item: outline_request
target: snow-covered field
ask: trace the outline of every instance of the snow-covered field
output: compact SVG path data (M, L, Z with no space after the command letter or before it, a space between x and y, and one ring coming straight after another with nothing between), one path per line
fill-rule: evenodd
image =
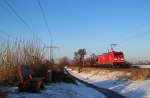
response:
M133 65L131 66L136 66L140 68L150 68L150 65Z
M86 72L77 73L77 71L73 70L70 69L70 71L73 75L78 77L79 78L95 85L101 87L110 89L119 93L129 98L150 98L150 80L137 81L127 80L122 80L117 78L118 75L123 74L120 72L115 72L115 71L110 73L102 72L97 71L99 70L93 71L95 70L88 72L84 73Z
M87 87L80 83L78 83L78 85L73 84L59 83L52 83L54 84L50 84L46 86L45 90L41 90L41 92L39 93L20 93L17 91L17 87L11 87L3 88L3 91L5 91L9 92L8 97L9 98L107 98L105 97L104 96L104 95L92 89Z

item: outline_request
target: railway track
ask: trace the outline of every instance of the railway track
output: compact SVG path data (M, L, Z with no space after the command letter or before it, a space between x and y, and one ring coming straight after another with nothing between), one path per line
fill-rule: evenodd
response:
M67 74L68 75L81 83L89 87L94 89L99 92L104 94L107 98L128 98L126 97L121 95L111 90L103 88L98 87L92 84L82 80L70 74L66 68L65 71Z

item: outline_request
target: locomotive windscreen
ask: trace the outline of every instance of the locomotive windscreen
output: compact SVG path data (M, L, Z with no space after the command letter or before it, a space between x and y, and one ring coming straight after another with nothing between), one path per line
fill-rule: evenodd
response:
M124 55L121 53L115 53L113 54L117 57L120 57Z

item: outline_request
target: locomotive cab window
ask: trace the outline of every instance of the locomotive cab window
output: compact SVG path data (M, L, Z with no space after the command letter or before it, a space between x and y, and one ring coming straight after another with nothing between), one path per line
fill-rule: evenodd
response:
M124 55L121 53L116 53L114 54L116 57L120 57Z

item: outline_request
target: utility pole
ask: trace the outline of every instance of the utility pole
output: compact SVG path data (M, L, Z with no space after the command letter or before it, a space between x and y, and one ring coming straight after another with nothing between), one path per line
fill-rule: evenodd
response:
M53 62L53 53L54 49L58 49L60 47L54 46L52 44L52 42L50 46L45 46L44 49L46 48L49 49L49 54L50 52L49 56L49 60Z

